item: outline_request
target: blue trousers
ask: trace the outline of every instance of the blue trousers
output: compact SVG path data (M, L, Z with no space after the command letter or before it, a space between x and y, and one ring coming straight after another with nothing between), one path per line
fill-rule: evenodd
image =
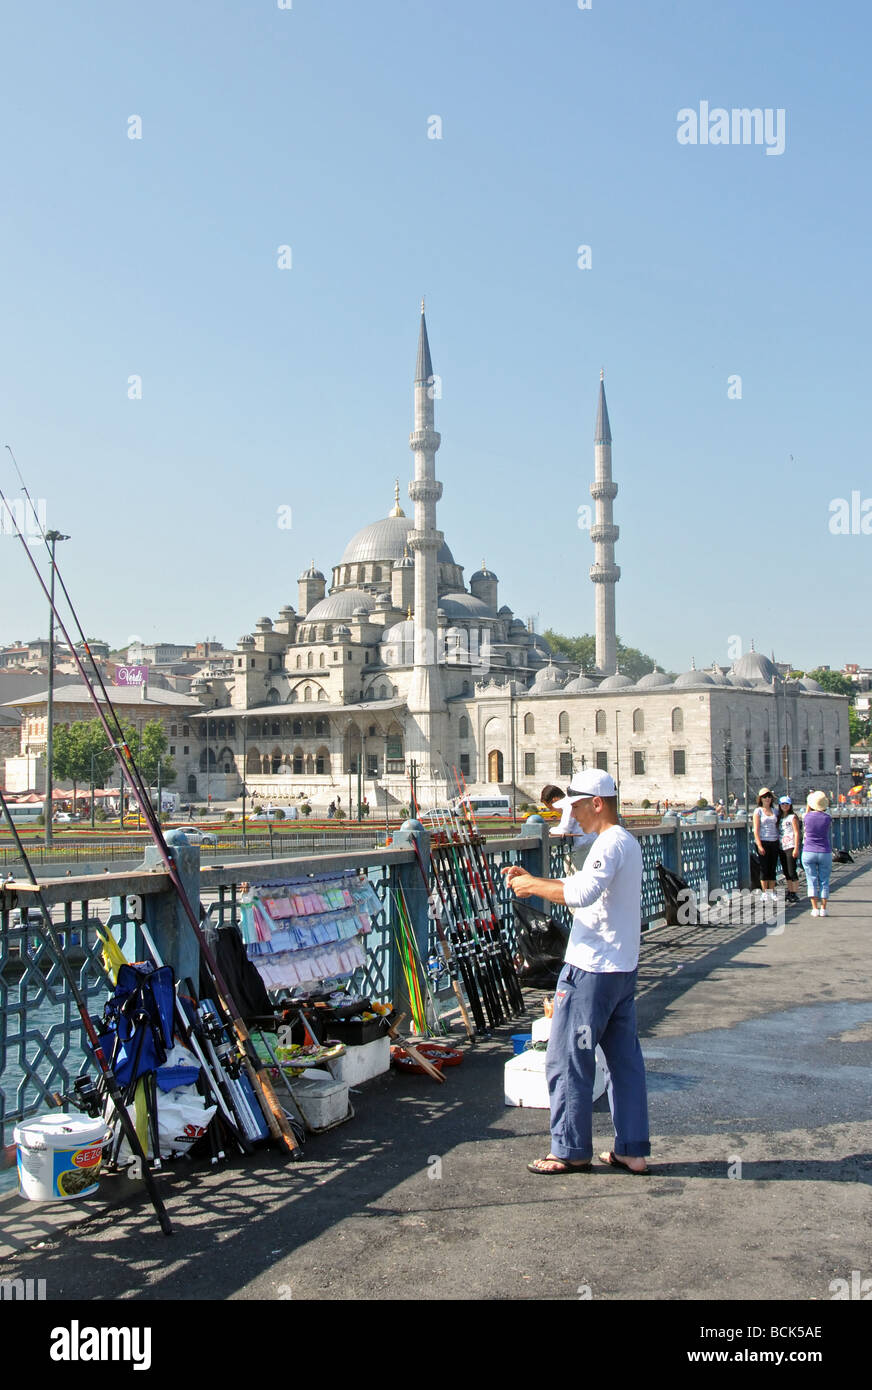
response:
M830 878L832 866L832 853L816 852L803 850L801 857L802 864L806 875L809 895L813 898L825 900L829 897Z
M595 1047L601 1047L609 1069L608 1098L615 1130L614 1153L627 1156L647 1156L650 1152L645 1069L637 1033L634 993L637 972L590 973L568 964L563 967L555 989L553 1018L546 1059L546 1071L550 1100L552 1155L565 1160L576 1161L592 1159L592 1100L596 1066Z

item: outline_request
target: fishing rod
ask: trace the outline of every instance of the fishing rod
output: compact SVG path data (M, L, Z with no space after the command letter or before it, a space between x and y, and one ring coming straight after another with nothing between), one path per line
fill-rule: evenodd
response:
M241 1059L258 1099L273 1137L283 1142L290 1153L299 1156L299 1146L262 1064L254 1051L248 1031L203 933L153 810L152 805L115 710L93 656L55 559L51 558L52 569L61 587L116 728L114 733L51 593L29 548L6 496L0 488L0 500L11 518L14 532L19 540L63 636L105 732L110 747L122 771L128 776L141 811L184 911L193 929L203 957L231 1021ZM28 491L27 497L50 555L51 549Z
M474 1032L457 978L459 972L475 1024L481 1031L486 1031L485 1019L474 983L468 957L459 938L459 933L452 921L437 870L431 859L435 892L431 890L421 851L414 833L411 840L437 934L447 964L466 1030L470 1040L474 1040ZM449 955L449 941L443 926L439 910L440 904L448 922L452 949ZM439 904L433 900L438 896Z
M501 1023L507 1019L511 1010L491 937L487 931L474 877L469 864L465 861L466 848L455 837L450 828L447 834L447 844L442 851L449 856L453 866L455 878L461 892L466 915L490 990L495 1012Z
M461 840L465 843L470 864L474 871L476 885L483 907L491 922L490 932L496 953L500 959L507 990L512 1007L516 1013L525 1013L526 1006L516 968L503 933L499 914L498 897L487 856L484 852L482 837L477 833L468 832L465 837L461 832ZM457 771L455 767L455 781L458 788Z
M457 858L454 846L450 843L446 845L434 845L431 854L435 863L443 869L456 921L461 924L477 979L479 993L492 1027L496 1027L505 1020L499 1001L494 979L477 932L472 908Z
M110 1100L132 1152L138 1160L147 1191L162 1231L167 1236L172 1235L172 1226L158 1191L145 1152L125 1104L113 1069L104 1053L85 1000L66 959L43 894L2 791L0 791L0 805L7 821L30 883L35 890L36 899L42 914L45 931L68 987L77 1007L93 1054L101 1070Z

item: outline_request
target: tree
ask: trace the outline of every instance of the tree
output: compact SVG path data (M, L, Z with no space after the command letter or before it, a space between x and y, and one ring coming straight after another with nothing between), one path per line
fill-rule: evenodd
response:
M849 709L850 742L852 747L868 741L870 734L870 721L868 717L864 719L855 709Z
M54 733L52 766L53 776L59 781L72 781L74 803L77 795L77 787L80 782L90 782L92 767L96 786L102 785L111 770L115 760L100 721L95 719L57 727Z
M826 692L853 697L856 691L854 683L847 677L838 672L818 668L808 672L809 677L815 680Z
M543 634L554 652L565 656L580 666L583 674L588 675L593 673L596 668L596 641L595 636L588 634L572 638L549 629ZM625 646L620 639L616 638L617 665L621 673L636 681L653 670L657 664L654 659L637 649Z

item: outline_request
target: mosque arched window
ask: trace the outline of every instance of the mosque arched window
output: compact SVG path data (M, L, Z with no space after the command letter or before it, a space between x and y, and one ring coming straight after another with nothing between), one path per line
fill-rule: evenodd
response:
M310 651L307 655L307 667L311 669L314 664L314 654Z
M323 736L327 736L329 731L329 723L327 719L323 717L320 717L315 720L315 735L320 737Z
M303 751L300 747L294 749L293 758L293 770L294 774L299 775L303 773Z
M296 669L301 669L302 665L302 657L299 653L296 657L296 661L295 663Z
M683 710L677 707L672 710L671 721L672 733L684 732Z
M246 772L250 774L259 774L261 766L261 756L256 746L248 749L246 760Z
M525 735L535 733L535 721L533 715L528 713L524 717L524 726L523 730Z
M373 573L372 576L373 582L377 582L381 581L382 577L382 573L381 566L376 565L373 569Z
M315 757L315 770L317 775L325 775L330 773L331 769L329 749L322 746L317 751Z
M325 653L322 651L319 655L319 666L323 668L326 664L326 660Z
M306 685L304 691L304 701L308 702L312 700L312 688L310 685Z
M644 714L642 708L638 708L633 711L633 733L639 733L644 731Z
M460 717L459 726L459 736L461 739L465 739L469 737L469 720L465 715Z
M595 718L595 730L598 735L606 734L606 711L601 709L596 711Z
M558 733L569 735L569 718L568 713L564 711L559 714L558 719Z

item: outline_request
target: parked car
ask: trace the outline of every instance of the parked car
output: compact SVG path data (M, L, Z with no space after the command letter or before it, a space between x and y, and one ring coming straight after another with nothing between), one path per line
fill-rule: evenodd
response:
M77 822L81 819L78 814L60 811L54 814L53 821L59 824Z

